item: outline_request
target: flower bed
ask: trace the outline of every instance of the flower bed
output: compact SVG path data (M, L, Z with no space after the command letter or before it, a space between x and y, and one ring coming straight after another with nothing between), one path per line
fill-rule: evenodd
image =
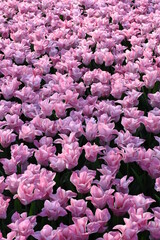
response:
M113 240L160 239L160 102L160 36L160 4L158 0L122 0L66 0L62 1L50 0L0 0L0 239L15 240L33 239L44 240L78 240L82 239Z

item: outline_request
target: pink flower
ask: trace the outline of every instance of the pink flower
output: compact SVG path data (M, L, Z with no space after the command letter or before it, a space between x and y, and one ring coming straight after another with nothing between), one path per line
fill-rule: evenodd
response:
M98 130L99 134L98 135L101 140L105 142L109 142L108 143L113 139L114 139L114 135L117 135L117 130L114 129L115 125L114 123L110 123L98 122Z
M121 236L120 232L116 231L112 231L114 232L110 231L112 232L106 233L103 235L103 238L99 238L96 240L117 240L121 239Z
M117 148L109 148L108 151L106 151L105 155L102 157L100 158L104 159L108 166L114 170L114 171L118 171L118 170L120 166L120 161L122 160L122 156L120 150Z
M124 81L122 80L122 76L120 74L116 73L113 75L112 74L112 79L113 77L114 81L111 81L111 95L117 99L120 99L122 94L122 93L126 91L126 86L124 85Z
M136 222L137 226L140 231L145 231L143 230L147 229L148 225L148 221L153 218L153 214L149 212L144 212L143 208L140 208L136 209L133 207L131 207L128 212L129 213L131 222Z
M50 60L48 56L46 55L45 55L42 57L38 60L37 59L33 65L38 68L41 69L42 73L45 74L49 73L51 66Z
M100 82L96 83L93 83L91 86L91 94L94 96L102 97L106 97L110 95L110 89L111 91L110 85L106 84L103 84Z
M104 57L105 65L105 66L109 66L113 64L114 60L114 57L112 53L110 52L106 52Z
M23 64L23 63L25 59L25 57L24 52L18 51L17 51L12 55L14 55L14 59L17 64Z
M93 79L93 72L89 71L87 71L83 76L83 80L85 85L90 85L92 83Z
M104 64L103 63L105 54L101 51L99 51L97 50L94 54L94 58L96 63L100 65Z
M68 210L72 213L72 217L80 217L84 216L87 208L87 203L82 199L78 200L71 198L70 202L72 204L70 205L69 205L65 208Z
M155 216L154 221L150 221L147 228L149 230L151 238L156 240L160 239L160 234L159 230L160 226L160 219L156 217Z
M151 204L152 203L156 201L151 198L146 196L143 195L145 194L138 194L140 195L132 196L132 198L134 206L136 209L141 208L143 208L144 211L148 211L147 210Z
M60 203L57 201L52 201L46 200L44 203L44 208L42 208L42 212L38 215L43 217L46 216L47 216L49 220L54 220L54 221L58 219L58 217L63 216L65 216L67 213L63 207L61 207Z
M41 116L47 117L45 116L51 116L54 108L54 104L50 102L49 103L49 99L46 99L42 101L39 101L39 105L41 109Z
M129 220L125 218L124 220L126 224L127 225L117 225L113 228L116 229L117 229L122 233L121 238L125 240L138 240L138 236L137 235L139 231L136 223L135 222L133 223Z
M75 167L76 165L77 167L79 157L80 157L82 149L81 148L80 146L79 148L79 144L78 142L74 142L70 144L66 144L63 146L62 153L61 155L63 156L66 166L67 169L71 169Z
M116 192L112 198L112 200L108 203L109 207L113 212L116 216L120 216L125 214L133 204L133 201L130 195L117 192Z
M115 191L112 189L110 189L106 191L103 191L103 189L94 185L95 186L92 186L90 191L91 195L91 197L86 197L86 200L91 200L92 204L97 208L100 208L101 209L105 207L107 203L108 205L109 203L113 197L112 194Z
M97 129L97 124L94 118L90 118L92 119L86 119L86 125L85 134L84 134L87 140L90 141L94 140L97 136L98 128Z
M67 136L70 132L74 132L76 133L76 137L78 137L82 135L84 133L81 120L78 118L75 119L75 120L70 116L71 117L66 117L66 118L62 120L63 119L59 119L57 122L57 127L58 131L62 133L63 134L67 134Z
M91 52L84 52L86 53L82 54L82 61L85 65L89 65L91 61L93 58L93 53Z
M98 208L96 209L95 214L94 216L92 212L89 208L86 210L86 214L90 222L87 226L87 230L92 233L95 232L103 232L105 231L107 227L106 228L106 223L109 221L110 217L111 217L109 212L107 208L106 208L102 210Z
M35 200L37 196L36 197L36 192L34 192L34 184L27 183L27 181L21 181L18 186L17 193L18 197L22 204L26 205ZM16 199L16 194L15 197Z
M143 117L142 121L145 126L145 127L148 132L153 132L151 133L158 134L160 131L160 116L155 114L156 113L150 112L148 112L148 117Z
M110 189L113 184L113 180L115 178L110 174L106 174L108 175L104 175L100 176L100 180L94 180L93 183L100 187L105 191L109 189Z
M153 88L155 83L156 83L157 79L157 70L145 70L145 74L146 73L143 77L144 82L146 87L149 88Z
M66 191L60 187L57 189L57 190L56 194L52 194L50 195L50 199L54 201L58 201L59 202L61 206L65 208L67 205L67 203L69 199L77 196L78 195L74 192L70 191L71 190Z
M6 179L2 176L0 178L0 193L3 193L4 189L5 189L7 184L5 184L7 183L3 181Z
M15 233L15 237L18 236L16 237L20 236L25 237L25 239L27 238L34 233L34 232L33 228L35 227L37 223L36 222L36 216L33 216L27 217L27 213L25 212L20 215L19 213L15 212L12 216L12 223L7 226Z
M47 148L47 145L43 145L37 150L35 150L35 157L38 163L44 166L47 166L48 164L49 158L54 156L55 152L56 152L56 148L53 146L48 146Z
M48 159L50 163L50 166L54 171L59 172L63 172L65 170L66 166L66 164L64 158L62 154L58 154L56 157L56 155L52 157L51 157Z
M133 89L131 91L127 91L127 96L122 99L124 100L119 100L115 101L123 105L123 107L127 108L131 108L138 105L139 101L138 98L143 94Z
M71 234L72 232L73 236L71 239L74 240L72 239L78 240L82 239L83 240L88 240L89 234L87 231L87 223L88 219L87 217L84 217L80 218L73 218L73 220L74 224L73 224L68 227L70 231Z
M7 186L6 189L8 190L13 194L15 194L17 191L19 184L19 180L20 182L18 175L15 173L11 174L13 175L7 176L7 177L5 182Z
M129 177L127 180L127 176L122 177L124 178L119 179L115 179L114 182L116 184L116 188L118 192L121 192L125 194L125 193L129 193L129 190L128 185L135 179L133 177Z
M0 195L0 219L6 219L7 215L7 209L9 205L10 199L5 197L1 194Z
M22 143L19 145L15 144L11 146L11 157L16 160L17 164L18 163L24 164L28 159L29 158L33 155L33 149L29 149L28 146L27 146Z
M22 112L27 118L31 118L31 119L38 115L39 113L40 115L40 109L39 105L38 105L35 103L22 103Z
M140 126L141 121L139 119L131 118L122 117L122 119L121 123L124 127L125 130L127 130L132 133L132 134L136 132L137 128L141 127Z
M41 131L45 133L45 136L50 137L52 137L56 135L57 131L57 129L56 122L52 121L51 120L47 118L43 119L38 116L36 116L32 121L32 122L36 129L38 129L38 133L39 135Z
M5 117L7 124L6 122L7 127L12 129L18 133L19 131L19 130L23 124L23 122L19 117L17 114L11 115L7 114Z
M156 178L155 186L155 190L159 192L160 190L160 177L158 178Z
M62 147L66 144L71 144L72 142L76 142L78 140L75 135L77 135L73 132L72 131L68 137L66 134L60 134L58 135L62 138L58 138L53 142L57 144L58 143L59 143L63 146Z
M102 153L99 151L106 149L103 147L101 147L95 144L91 145L91 143L89 142L83 146L83 148L85 151L85 157L88 161L93 162L95 162L97 158L97 154L98 154Z
M12 98L15 92L18 88L20 84L19 80L18 82L17 79L18 78L13 78L13 79L9 77L8 76L5 82L5 83L2 84L1 89L1 93L3 94L4 98L8 100L8 99Z
M7 175L12 175L10 174L16 173L17 169L17 163L15 159L13 158L10 159L10 160L6 158L2 158L1 160L0 158L0 162L3 164L3 168L5 172Z
M84 194L88 192L89 192L90 188L91 188L91 184L94 178L95 178L96 172L92 170L88 170L88 168L84 166L79 172L78 170L73 172L70 178L70 180L75 186L78 192Z
M54 184L56 183L53 180L56 174L43 168L40 171L40 165L38 165L30 164L27 168L27 170L21 175L19 179L19 183L16 196L15 194L13 199L18 198L21 202L22 204L26 205L30 203L35 200L41 199L44 200L49 197L52 193Z
M56 113L56 115L58 118L62 118L66 117L66 103L60 102L59 103L55 103L54 105L54 109Z
M54 238L54 232L51 226L49 225L44 225L41 231L35 232L32 234L33 237L39 240L53 240Z
M151 94L152 93L148 94L149 102L152 107L156 107L159 108L160 106L160 92L155 92L157 93Z
M134 144L130 143L132 144L128 144L126 147L122 147L122 153L124 161L124 162L129 163L127 162L132 162L137 161L137 160L139 156L139 151L140 149L136 147L134 147Z
M22 139L27 142L33 142L33 139L34 141L36 135L40 135L43 133L40 131L35 129L34 125L32 124L27 124L29 125L25 124L27 125L23 125L20 130L19 135L19 139Z
M68 89L67 89L64 96L65 102L66 104L70 104L69 105L74 107L75 106L78 104L78 99L77 99L79 94Z
M125 132L121 130L122 131L118 132L118 136L114 141L117 145L121 147L122 146L126 146L130 143L134 144L135 147L139 147L140 145L144 143L144 140L138 137L133 136L128 130Z
M38 95L36 95L36 94L30 86L25 87L27 86L24 87L20 90L15 91L15 95L14 93L15 97L16 97L20 99L21 99L22 102L27 102L32 103L38 100Z
M45 145L49 147L50 146L53 144L53 139L51 137L47 137L46 136L42 137L39 141L39 143L36 139L34 142L34 145L38 148L41 146Z
M121 112L122 112L121 107L122 106L118 105L117 106L113 104L114 103L108 100L106 101L101 101L97 102L96 107L96 108L98 111L98 116L100 116L106 114L108 114L106 115L112 119L110 120L117 122L119 121Z
M16 134L13 133L12 134L13 130L5 129L1 130L3 129L0 129L0 143L4 149L5 148L8 147L10 144L16 140Z
M12 106L10 105L7 106L7 102L3 100L1 100L0 103L0 120L4 120L3 119L8 112L9 112L9 108Z

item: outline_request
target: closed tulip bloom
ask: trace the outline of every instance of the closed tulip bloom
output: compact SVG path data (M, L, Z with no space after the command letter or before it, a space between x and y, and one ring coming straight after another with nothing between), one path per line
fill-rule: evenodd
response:
M92 119L86 119L86 125L85 134L84 134L87 140L90 141L94 140L97 136L98 134L98 129L97 124L94 118L90 118Z
M160 177L158 178L156 178L155 186L155 190L159 192L160 190Z

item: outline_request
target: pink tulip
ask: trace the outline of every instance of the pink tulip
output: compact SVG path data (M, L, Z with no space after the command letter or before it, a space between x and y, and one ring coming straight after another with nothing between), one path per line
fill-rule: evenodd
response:
M82 199L78 200L71 198L70 203L72 204L70 205L69 205L65 208L70 211L72 215L72 217L83 217L85 214L87 207L87 203Z
M70 178L70 180L75 186L78 192L82 193L83 194L87 193L90 190L92 182L95 177L96 172L92 170L90 170L86 167L85 166L79 171L74 171L72 174Z
M93 214L91 210L89 209L86 210L86 214L90 222L87 226L87 230L90 232L103 232L105 231L107 227L106 228L106 223L109 221L110 217L111 217L107 208L106 208L102 210L97 208L95 213L95 217Z
M58 201L52 201L52 202L48 200L47 199L44 203L44 207L39 215L40 216L44 217L47 216L49 220L54 220L54 221L58 219L58 217L63 216L65 216L67 213L60 205Z
M57 189L57 190L56 194L51 194L50 196L51 200L56 201L58 201L59 202L61 206L65 208L67 205L69 199L77 196L78 195L74 192L70 191L71 190L66 191L60 187Z
M6 197L4 197L1 193L0 196L0 207L1 205L0 212L0 219L6 219L7 217L7 209L9 205L10 199Z
M95 144L94 145L90 145L92 144L88 142L88 143L83 146L83 148L85 151L85 156L87 160L91 162L95 162L97 158L97 154L98 154L102 153L99 151L106 149L103 147L101 147Z
M25 212L20 215L19 213L15 212L12 216L12 223L7 226L14 232L17 237L19 236L27 238L34 233L34 231L33 229L37 223L36 222L36 217L34 216L27 217L27 213Z
M86 196L86 200L91 200L92 204L96 207L101 209L105 207L107 203L108 205L110 201L112 201L113 196L112 195L112 193L115 191L112 189L110 189L106 191L103 191L103 189L94 185L93 185L90 190L91 196L87 197Z
M40 135L42 134L41 131L35 129L34 125L33 124L29 124L27 125L23 125L20 130L19 135L19 139L22 139L27 142L33 142L36 136L36 135Z
M4 149L5 148L8 147L10 144L16 140L16 134L12 133L14 131L9 129L3 129L5 130L0 129L0 143Z

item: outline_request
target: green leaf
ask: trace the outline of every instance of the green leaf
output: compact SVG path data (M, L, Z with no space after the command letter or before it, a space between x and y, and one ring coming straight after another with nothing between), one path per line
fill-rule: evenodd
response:
M14 201L14 207L17 212L21 213L22 211L22 207L21 203L17 197Z
M142 183L142 179L141 178L133 168L131 168L131 169L134 174L136 179L140 186L142 193L144 191L144 187Z
M63 21L64 21L64 17L65 16L61 15L58 17Z
M31 216L35 214L36 210L36 204L34 200L31 204L29 212L29 216Z
M156 194L154 194L155 197L160 204L160 197Z

